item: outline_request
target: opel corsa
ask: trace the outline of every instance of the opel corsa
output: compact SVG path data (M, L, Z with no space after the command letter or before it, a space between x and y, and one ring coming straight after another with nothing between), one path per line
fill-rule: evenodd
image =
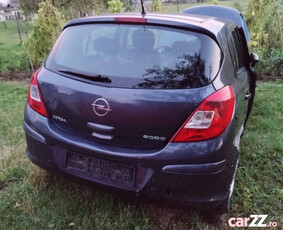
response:
M230 207L235 175L239 157L240 140L252 107L255 90L255 74L252 67L258 62L257 54L249 54L248 47L249 35L245 21L239 12L230 8L215 6L202 6L188 9L177 15L161 14L125 14L89 17L77 19L67 23L49 55L39 70L34 73L31 80L25 112L24 127L27 145L26 153L34 163L45 169L73 176L111 190L123 193L130 197L153 200L168 204L191 205L212 208L218 206L219 210L228 211Z

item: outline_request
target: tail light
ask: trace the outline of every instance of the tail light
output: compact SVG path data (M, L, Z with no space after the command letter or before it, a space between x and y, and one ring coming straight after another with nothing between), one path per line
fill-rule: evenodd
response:
M28 97L28 105L37 112L46 117L50 117L49 116L44 105L40 91L37 80L37 78L39 70L37 70L32 76L29 88Z
M207 97L197 108L178 131L172 139L171 142L181 142L198 141L210 139L219 136L226 129L230 122L232 118L234 113L235 103L235 95L232 86L226 86Z

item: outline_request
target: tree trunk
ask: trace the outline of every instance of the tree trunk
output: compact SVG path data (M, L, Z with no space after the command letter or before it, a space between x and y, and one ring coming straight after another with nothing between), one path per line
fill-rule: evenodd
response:
M0 19L4 25L6 29L7 27L7 26L4 20L3 21L1 17Z
M18 32L19 37L20 41L21 46L23 44L21 32L19 24L18 16L16 14L16 20Z

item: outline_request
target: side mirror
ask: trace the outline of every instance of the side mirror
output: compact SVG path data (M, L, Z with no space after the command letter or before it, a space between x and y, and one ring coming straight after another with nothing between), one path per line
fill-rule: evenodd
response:
M259 62L259 58L257 54L255 53L251 53L250 56L250 63L251 67L255 67L258 62Z

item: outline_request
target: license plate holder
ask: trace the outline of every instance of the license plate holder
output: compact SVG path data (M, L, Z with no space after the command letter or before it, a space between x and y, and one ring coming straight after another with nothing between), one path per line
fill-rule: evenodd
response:
M124 185L130 187L134 186L135 180L135 168L130 166L111 161L91 156L73 152L68 152L66 160L65 168L69 171L85 175L96 180L105 181L111 182L115 184Z

